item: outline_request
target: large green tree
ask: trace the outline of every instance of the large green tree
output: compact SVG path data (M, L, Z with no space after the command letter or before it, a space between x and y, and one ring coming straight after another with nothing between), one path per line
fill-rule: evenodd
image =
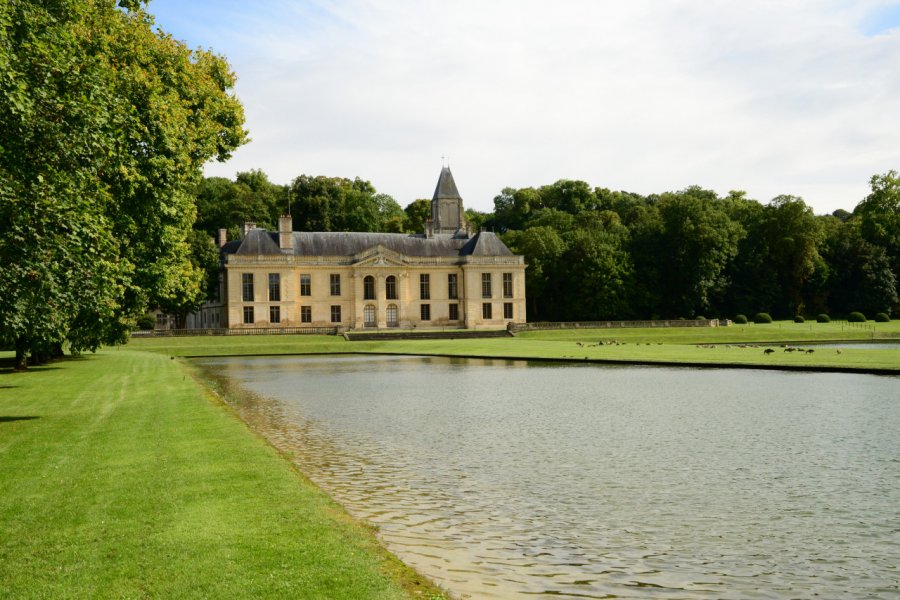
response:
M852 311L861 311L870 316L880 312L890 312L897 299L897 282L891 267L891 263L883 247L871 243L862 236L860 230L861 225L858 219L853 219L837 227L832 228L823 245L822 253L829 267L827 285L829 307L838 313L846 314Z
M884 249L891 262L895 278L900 282L900 176L896 171L892 170L884 174L875 175L870 179L871 193L854 209L854 215L860 219L860 231L863 237L869 242Z
M276 228L278 216L286 213L289 209L287 186L279 185L270 182L266 174L261 169L237 173L235 181L220 177L211 177L203 179L196 188L197 219L194 227L205 232L211 236L215 236L220 228L230 229L232 233L240 231L243 222L253 222L260 226L271 230Z
M504 234L503 238L513 252L524 255L528 267L526 271L526 295L529 320L545 320L558 319L562 311L560 305L567 301L556 285L560 259L566 248L565 243L557 231L550 227L536 226L523 231L510 231Z
M659 219L657 227L642 231L643 254L642 263L653 276L649 281L657 284L656 304L662 317L692 317L700 313L706 313L713 308L714 300L721 296L727 284L727 268L738 253L738 242L744 234L743 228L729 217L721 201L711 192L697 188L689 188L681 192L663 194L658 203ZM651 249L655 250L652 256L653 265L647 265Z
M376 232L395 231L402 226L403 217L400 207L393 198L385 194L378 194L371 183L360 178L350 179L334 177L301 175L292 182L289 191L294 229L300 231L364 231Z
M229 91L235 80L223 58L208 52L193 50L154 29L152 19L140 1L116 3L112 0L10 0L0 4L0 296L0 342L16 346L18 366L23 366L27 352L38 358L68 343L75 352L122 340L148 303L162 304L195 294L202 284L202 271L191 263L186 236L196 216L192 193L205 162L211 158L225 159L245 138L241 105Z

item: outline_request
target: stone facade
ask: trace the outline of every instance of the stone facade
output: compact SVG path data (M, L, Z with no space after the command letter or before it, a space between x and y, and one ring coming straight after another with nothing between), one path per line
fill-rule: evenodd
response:
M224 271L222 304L215 307L217 316L206 320L225 321L219 325L230 328L337 327L348 329L456 327L472 329L505 327L525 322L525 258L513 254L494 233L485 232L470 234L465 223L462 203L448 168L443 168L432 204L433 221L427 224L425 234L405 234L292 232L290 217L281 217L278 233L248 226L241 241L221 241Z

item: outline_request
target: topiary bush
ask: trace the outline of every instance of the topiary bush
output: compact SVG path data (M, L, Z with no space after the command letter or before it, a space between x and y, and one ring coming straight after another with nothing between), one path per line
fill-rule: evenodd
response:
M154 316L149 314L143 314L138 317L136 322L137 326L140 330L150 330L154 329L156 321Z
M747 324L748 320L746 316L742 314L738 314L734 316L733 322L736 324Z
M818 315L817 314L816 321L819 323L830 323L831 321L829 315L823 313Z
M794 322L797 323L805 323L805 319L804 317L800 315L796 315L794 318Z
M875 315L874 320L877 322L890 322L891 320L889 315L883 312L880 312Z
M754 315L754 322L758 324L763 324L772 323L772 317L767 313L761 312Z
M866 317L863 313L856 311L849 313L848 318L847 317L848 322L859 323L863 323L867 321Z

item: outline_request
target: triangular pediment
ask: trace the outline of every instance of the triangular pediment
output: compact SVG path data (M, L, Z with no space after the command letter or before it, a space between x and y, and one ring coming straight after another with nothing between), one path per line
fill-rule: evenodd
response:
M388 267L403 266L407 263L400 254L389 249L381 245L378 245L359 253L354 256L354 265L359 266L368 266L377 267L381 266Z

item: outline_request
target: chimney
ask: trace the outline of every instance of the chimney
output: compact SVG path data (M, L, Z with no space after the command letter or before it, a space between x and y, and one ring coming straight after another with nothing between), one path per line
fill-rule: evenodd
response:
M282 251L292 251L294 247L293 245L292 224L292 217L289 215L281 215L279 218L279 246Z
M218 231L218 245L221 249L227 242L227 229L221 228Z
M257 223L253 222L244 222L243 227L243 236L246 237L251 229L255 228Z

